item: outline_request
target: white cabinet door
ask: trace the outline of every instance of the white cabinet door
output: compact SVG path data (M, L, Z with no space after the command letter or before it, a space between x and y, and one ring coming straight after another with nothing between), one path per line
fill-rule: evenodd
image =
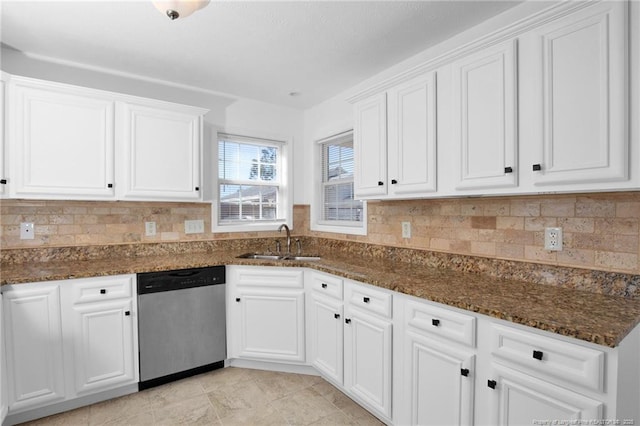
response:
M561 422L576 421L578 425L581 421L588 422L603 418L603 403L574 392L565 388L559 387L525 374L494 364L492 377L488 381L487 385L496 388L487 388L485 392L491 392L493 418L490 424L505 426L531 425L536 420L552 419Z
M474 356L455 348L453 345L447 345L426 338L410 331L404 336L404 367L403 381L405 388L405 407L410 412L410 425L473 425L473 392L475 372L474 365Z
M75 390L77 395L82 395L136 382L134 347L134 329L137 325L132 314L134 302L129 298L95 303L79 304L68 308L71 315L74 353L74 360L73 365L75 381Z
M517 149L516 40L497 45L477 52L453 63L454 92L454 129L457 151L456 159L457 163L456 189L493 188L516 186L517 182L516 173Z
M391 419L392 326L391 321L386 321L351 308L347 305L345 309L345 351L344 380L346 390L358 398L371 409L386 417Z
M8 397L9 411L16 412L64 399L65 382L63 356L63 340L61 324L60 297L59 284L38 284L20 285L3 293L5 330L6 334Z
M96 91L63 85L31 81L27 79L15 79L9 85L11 112L9 123L10 128L11 174L11 196L19 198L109 199L114 199L114 102Z
M173 108L160 106L156 107L151 106L123 103L121 105L123 148L124 186L121 197L127 199L180 200L198 200L202 199L200 190L201 134L201 110L177 105Z
M534 184L538 185L622 181L628 178L629 147L628 126L628 84L627 59L628 53L627 2L602 2L535 30L523 39L528 49L523 49L523 80L529 83L523 105L533 124L522 133L528 145L539 147L528 159L527 172L533 174Z
M6 146L5 144L6 138L5 115L6 111L6 90L5 75L1 73L0 86L0 199L7 193L7 183L8 181L6 173L6 166L5 162L6 150L5 152Z
M387 194L387 117L386 94L384 93L358 103L355 106L354 148L355 154L354 198L375 198Z
M244 358L249 358L273 361L288 361L305 362L305 333L304 290L256 289L243 289L237 291L231 310L235 310L237 325L234 330L241 335L234 338L238 345L237 350L233 355Z
M0 295L0 425L3 422L7 414L8 409L6 379L7 371L6 373L5 352L5 340L3 311L3 297L1 292Z
M314 367L323 375L329 378L334 382L338 384L343 384L343 320L342 315L343 309L342 302L313 294L311 295L311 326L310 335L312 352L311 361Z
M396 195L423 194L436 191L436 80L435 71L398 86L388 91L388 135L389 195Z

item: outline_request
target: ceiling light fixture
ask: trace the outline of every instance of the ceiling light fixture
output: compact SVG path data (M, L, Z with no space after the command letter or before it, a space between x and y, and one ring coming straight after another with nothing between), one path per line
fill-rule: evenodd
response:
M165 0L161 1L152 1L153 5L162 13L166 15L169 19L174 20L178 18L184 18L190 15L196 11L203 8L208 4L210 0Z

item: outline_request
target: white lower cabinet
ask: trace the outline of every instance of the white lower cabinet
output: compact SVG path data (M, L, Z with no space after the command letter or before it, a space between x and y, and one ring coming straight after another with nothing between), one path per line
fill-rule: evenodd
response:
M227 318L228 354L229 358L242 358L269 361L302 363L306 362L305 327L305 299L303 271L292 268L254 267L228 266L227 271Z
M534 377L500 365L493 364L491 379L487 379L487 386L491 394L491 413L492 417L489 423L494 425L509 426L529 425L549 421L568 422L565 424L581 424L580 421L588 422L602 419L604 404L600 401L588 397L567 388L554 385ZM578 423L569 423L572 420Z
M311 363L322 375L330 379L337 384L343 385L343 356L344 350L343 337L344 333L343 318L343 307L342 300L337 300L324 297L313 293L310 300L311 308L310 336L311 342Z
M7 348L8 410L9 415L72 400L80 397L129 385L135 385L138 381L138 354L135 291L135 275L117 276L23 284L8 286L3 292L3 317Z
M392 419L391 395L392 379L392 332L393 326L390 314L386 317L378 312L380 306L388 305L390 309L391 295L353 282L347 282L345 290L345 302L344 361L344 384L346 391L380 416L386 419Z
M7 348L8 403L9 413L45 405L65 399L65 378L63 348L63 337L61 321L60 282L24 284L3 292L4 320Z

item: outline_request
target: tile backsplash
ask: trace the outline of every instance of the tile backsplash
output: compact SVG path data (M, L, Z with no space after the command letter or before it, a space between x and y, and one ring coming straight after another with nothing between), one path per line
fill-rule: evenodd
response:
M294 234L305 235L459 254L636 274L640 273L640 191L614 193L554 195L370 202L368 206L368 236L358 236L309 231L309 205L297 205L294 209ZM280 236L277 232L211 234L211 206L205 203L56 201L3 200L0 209L0 240L3 248L74 246L172 241L202 241L223 239ZM545 227L563 227L564 251L550 252L543 249ZM184 234L184 220L204 219L205 234ZM35 222L35 240L19 240L19 222ZM158 234L152 238L144 235L144 221L156 221ZM401 224L404 220L412 223L412 239L401 238Z

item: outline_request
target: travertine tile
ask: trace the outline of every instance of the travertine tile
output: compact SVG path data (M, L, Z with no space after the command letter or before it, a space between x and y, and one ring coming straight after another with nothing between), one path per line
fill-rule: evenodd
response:
M312 388L307 387L286 397L280 399L273 402L272 406L278 410L285 419L289 425L307 425L316 422L324 417L334 413L339 412L338 408L326 399Z
M84 407L65 412L55 415L22 424L25 426L65 426L69 425L84 426L89 426L89 414L90 410L89 407Z
M215 409L205 395L200 395L193 397L184 399L158 408L153 412L155 424L160 425L177 425L181 424L198 425L221 425Z

